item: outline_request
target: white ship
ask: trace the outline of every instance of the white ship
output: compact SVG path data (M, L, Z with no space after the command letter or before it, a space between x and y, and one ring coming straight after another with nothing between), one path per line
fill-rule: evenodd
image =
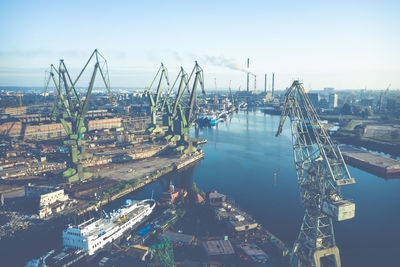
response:
M63 231L63 245L64 249L72 249L81 250L89 255L93 255L97 251L102 248L107 244L112 242L122 236L127 231L133 228L137 224L143 221L144 218L151 214L156 204L155 200L150 199L139 201L134 201L128 200L124 206L116 211L106 214L103 218L97 219L93 218L78 225L70 226Z
M104 248L107 244L116 240L126 232L139 225L147 216L151 214L156 205L155 199L146 199L146 200L138 201L127 200L124 206L117 210L108 214L104 213L103 218L97 219L93 218L78 225L70 226L63 231L63 251L58 251L52 250L44 256L37 259L30 260L25 267L63 266L68 266L82 260L87 257L96 253L99 249Z

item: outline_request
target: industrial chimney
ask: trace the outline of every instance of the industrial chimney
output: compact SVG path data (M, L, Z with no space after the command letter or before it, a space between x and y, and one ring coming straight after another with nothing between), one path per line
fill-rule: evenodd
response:
M272 75L272 96L274 96L274 72Z
M265 74L265 78L264 87L264 91L266 94L267 90L267 74Z

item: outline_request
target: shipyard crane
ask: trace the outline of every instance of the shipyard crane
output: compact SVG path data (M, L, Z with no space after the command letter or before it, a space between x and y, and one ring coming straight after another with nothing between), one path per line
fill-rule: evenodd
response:
M235 103L231 88L231 81L230 79L229 86L229 92L230 100L233 106L234 104L235 106Z
M389 84L385 91L380 94L378 106L378 112L380 113L382 108L383 102L384 97L386 96L388 92L391 85L392 84Z
M24 95L20 93L9 93L5 95L8 96L13 96L18 97L19 108L20 107L22 107L22 98Z
M149 101L150 120L151 119L150 125L147 131L152 134L158 134L162 133L162 129L161 128L157 123L157 118L156 120L157 113L160 109L160 104L159 102L162 83L165 78L168 88L169 86L168 71L166 67L165 67L162 62L161 65L156 74L151 84L145 92L145 95L148 97ZM153 95L150 91L158 76L159 76L159 79L155 94ZM162 113L163 109L161 109Z
M150 262L147 266L151 267L155 266L157 260L161 267L174 267L176 266L174 258L173 250L173 246L172 245L167 238L161 238L161 242L150 247Z
M53 81L58 93L58 103L55 107L53 120L58 118L66 132L67 137L64 141L65 145L69 146L69 154L70 158L67 164L67 169L63 173L63 177L69 182L81 181L91 177L93 175L87 169L83 167L81 160L85 159L92 156L86 153L85 146L85 142L83 138L86 131L84 120L89 108L89 101L91 96L97 73L99 72L109 95L109 99L113 102L110 86L108 71L107 61L96 49L92 54L75 80L73 81L62 58L57 69L51 64L48 77ZM95 62L93 70L86 95L83 99L77 92L76 85L84 73L88 66L93 61ZM48 86L49 82L45 85Z
M187 105L183 102L178 104L178 107L176 119L174 119L174 132L181 137L178 139L177 144L176 151L182 152L186 154L191 153L197 150L189 139L188 135L190 127L194 122L197 118L197 112L195 112L195 104L197 101L197 89L200 84L200 86L203 94L205 94L204 86L204 82L203 71L196 61L193 69L188 79L188 84L193 77L193 82L190 92L189 90L190 96Z
M296 264L296 258L298 266L316 267L325 266L341 267L339 252L335 239L332 219L339 221L350 219L355 216L355 204L343 198L339 187L355 183L347 168L338 145L334 144L324 128L301 83L296 80L286 92L279 126L276 136L281 135L286 118L289 117L291 122L291 131L294 155L294 160L301 199L305 208L305 212L299 235L293 246L292 255L292 264Z
M175 134L174 127L174 119L176 119L179 104L180 104L183 95L186 90L188 90L188 75L185 70L181 66L181 68L174 82L167 95L164 99L161 109L164 110L164 105L166 108L166 112L163 119L164 124L168 126L168 129L164 137L166 141L171 141L173 142L180 138L180 136ZM170 95L176 84L179 79L179 86L176 93L175 99L172 104L169 102Z
M48 69L45 73L46 76L45 81L45 86L44 93L42 94L46 95L50 82L53 81L53 83L57 91L57 101L54 105L52 110L51 117L52 120L56 121L58 117L63 111L68 113L70 111L63 108L68 105L65 103L65 99L62 92L60 87L58 85L58 81L59 73L58 71L52 63Z

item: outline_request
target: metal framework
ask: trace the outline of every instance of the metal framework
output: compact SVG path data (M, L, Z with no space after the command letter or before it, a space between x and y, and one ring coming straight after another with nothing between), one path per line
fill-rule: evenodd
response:
M191 153L197 150L189 140L188 135L190 127L197 118L197 89L200 84L203 95L204 93L205 95L203 71L196 61L193 69L190 75L187 74L182 67L167 95L163 102L162 107L166 106L166 113L164 116L164 123L168 126L168 130L164 137L165 140L172 142L176 142L176 150L185 153ZM179 86L176 93L175 100L170 100L170 95L178 81L179 79ZM193 82L191 86L190 85L193 77ZM187 91L187 96L183 97Z
M165 238L162 238L160 243L152 246L150 252L150 262L147 266L151 267L155 266L156 261L158 260L159 264L164 267L174 267L176 266L174 258L173 249L173 247L169 240Z
M179 135L175 135L174 126L174 119L176 119L178 107L180 103L185 90L189 90L188 87L188 75L185 70L181 66L181 68L174 82L167 95L164 99L162 106L162 111L165 105L166 111L163 118L164 124L168 126L168 130L165 136L164 135L165 140L170 141L175 141L180 138ZM177 90L175 98L172 105L169 101L170 99L170 95L176 84L180 80L178 89Z
M100 72L103 81L111 101L115 101L112 97L108 72L107 61L96 49L92 54L75 80L73 81L63 60L60 60L58 71L52 64L47 72L48 78L46 85L46 91L51 79L56 87L58 94L58 103L54 106L53 113L53 119L59 119L63 126L68 137L63 143L69 147L69 151L70 159L67 165L67 170L63 172L63 176L70 182L87 179L93 175L83 167L80 161L90 156L86 153L85 146L85 142L83 138L86 128L84 122L85 117L89 108L89 101L91 96L97 73ZM76 85L91 61L95 61L94 67L86 94L84 99L77 93Z
M204 80L203 71L196 61L193 69L188 79L188 85L193 77L194 77L193 83L191 88L188 92L189 96L188 102L182 102L178 104L178 108L176 118L174 121L174 130L180 137L177 143L176 150L184 152L185 154L193 152L197 150L193 145L188 136L190 127L194 122L197 118L197 110L198 106L197 101L197 89L200 84L200 86L203 94L205 94L204 85Z
M163 109L163 106L160 106L159 102L161 90L162 83L165 78L168 88L169 86L168 71L166 67L165 67L162 62L161 65L156 74L151 84L145 92L145 93L149 99L150 109L150 116L151 120L150 127L146 130L152 134L157 134L162 132L162 130L157 124L156 117L157 113L160 109L162 113ZM160 76L154 97L150 90L152 87L158 76Z
M341 266L340 262L339 251L336 245L332 219L334 218L339 221L353 218L355 213L355 204L348 200L343 199L340 190L341 186L356 183L351 177L338 146L333 142L320 122L319 117L313 107L300 81L294 81L286 93L280 122L276 137L281 134L286 118L290 118L295 167L297 175L299 189L302 202L305 208L305 213L299 235L293 247L292 255L297 257L299 266Z

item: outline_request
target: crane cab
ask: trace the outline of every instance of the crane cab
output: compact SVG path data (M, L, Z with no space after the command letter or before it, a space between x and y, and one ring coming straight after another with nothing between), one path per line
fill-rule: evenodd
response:
M355 217L355 203L352 202L348 200L340 199L338 200L334 200L329 202L327 201L323 201L322 204L322 212L334 218L338 221L341 221L351 219Z

